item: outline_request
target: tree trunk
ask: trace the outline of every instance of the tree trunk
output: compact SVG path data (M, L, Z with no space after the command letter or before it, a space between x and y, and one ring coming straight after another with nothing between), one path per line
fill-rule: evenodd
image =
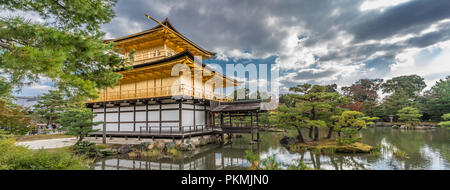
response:
M300 143L304 143L305 142L301 131L299 127L297 128L298 134L297 138Z
M313 134L313 127L310 127L309 130L309 138L312 139L313 139L312 132Z
M327 137L327 139L331 139L334 128L335 127L329 127L329 131Z
M314 141L318 141L319 139L319 131L318 127L314 127L314 133L315 131L314 137Z

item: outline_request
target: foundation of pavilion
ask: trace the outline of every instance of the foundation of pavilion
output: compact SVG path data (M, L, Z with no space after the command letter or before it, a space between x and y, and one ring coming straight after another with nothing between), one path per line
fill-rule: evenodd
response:
M118 137L127 140L128 138L147 139L179 139L183 142L185 138L200 137L208 135L219 135L221 138L221 142L225 142L224 135L232 136L234 134L252 134L251 143L260 142L260 128L258 124L259 113L263 112L261 101L218 102L213 100L197 99L183 96L181 97L171 97L140 99L130 100L112 101L86 104L96 115L92 121L101 123L92 128L97 131L89 133L89 137L102 138L104 144L107 139ZM250 125L240 125L233 122L234 117L250 117Z

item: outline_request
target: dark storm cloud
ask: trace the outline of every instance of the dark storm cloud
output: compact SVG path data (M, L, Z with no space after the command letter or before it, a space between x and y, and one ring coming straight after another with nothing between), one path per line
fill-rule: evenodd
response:
M297 72L295 77L294 77L291 79L298 80L311 80L318 79L333 75L334 74L338 72L334 70L326 70L324 71L305 71Z
M381 13L373 13L363 16L359 24L352 26L351 31L355 36L355 41L361 41L373 39L383 39L394 35L419 32L424 29L425 29L431 24L437 21L450 17L450 0L416 0L411 2L396 6Z
M394 63L395 56L408 48L418 47L422 48L444 41L450 40L449 27L445 25L439 26L437 31L424 34L419 33L440 21L450 17L450 0L414 0L394 6L385 8L384 11L375 10L361 11L360 6L365 1L357 0L322 0L318 1L308 0L301 1L297 0L159 0L152 1L119 0L116 9L117 18L104 27L111 37L119 37L150 28L156 25L144 17L144 13L148 13L160 20L168 17L179 31L204 48L210 50L228 53L232 50L249 51L253 57L265 57L273 55L282 57L296 56L297 53L283 54L287 47L286 40L292 33L303 38L302 48L313 49L319 47L323 49L327 49L326 53L313 53L319 57L315 60L321 65L336 64L343 67L357 63L364 63L380 57L388 63ZM311 70L296 74L293 78L298 80L310 77L315 79L326 78L332 75L337 75L341 72L325 72L319 75ZM402 37L407 35L414 35L409 39L400 40L394 43L381 43L395 37ZM300 60L292 62L283 64L297 64ZM344 44L342 40L350 40ZM293 59L282 59L290 61Z

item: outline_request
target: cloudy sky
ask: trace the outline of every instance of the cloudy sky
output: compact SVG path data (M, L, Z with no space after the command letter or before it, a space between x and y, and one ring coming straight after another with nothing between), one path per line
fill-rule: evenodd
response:
M216 59L210 62L231 63L267 63L275 64L280 68L281 92L290 86L307 82L317 84L330 84L335 83L341 86L348 85L362 78L380 78L387 79L397 76L409 74L417 74L424 77L429 87L439 80L450 74L450 0L444 0L275 0L127 0L120 0L115 8L116 16L109 24L102 26L108 38L115 38L149 29L156 25L143 15L147 13L160 20L168 17L176 28L183 34L204 48L218 53ZM23 90L21 95L36 95L50 88L44 83L35 88L31 87Z

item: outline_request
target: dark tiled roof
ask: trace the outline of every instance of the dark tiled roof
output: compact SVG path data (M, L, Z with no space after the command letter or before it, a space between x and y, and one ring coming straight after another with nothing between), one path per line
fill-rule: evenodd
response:
M250 100L248 101L243 101L225 102L221 102L215 105L212 105L211 110L213 112L245 112L266 111L264 104L266 104L260 100Z

